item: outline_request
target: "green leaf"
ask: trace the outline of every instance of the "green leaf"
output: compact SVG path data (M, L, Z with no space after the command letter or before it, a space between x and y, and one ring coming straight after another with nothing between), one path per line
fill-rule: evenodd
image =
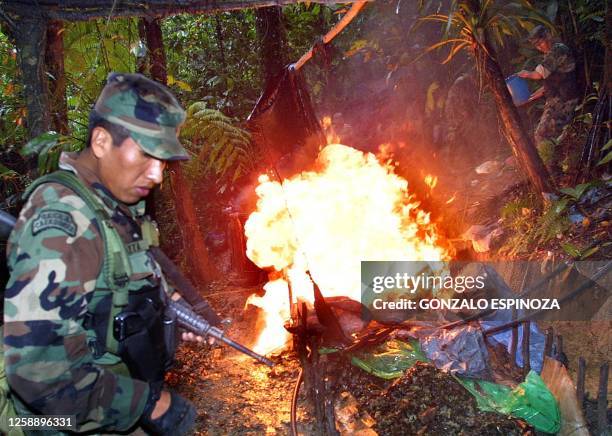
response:
M553 1L551 2L550 2L546 9L546 14L548 18L552 21L554 21L557 15L558 9L558 3L557 1Z
M605 151L611 148L612 148L612 139L610 139L603 147L601 150L601 151Z
M55 132L46 132L34 138L27 143L21 148L20 153L24 156L28 156L40 153L43 148L56 145L60 136L62 136Z
M600 246L595 246L583 253L582 254L580 258L583 259L585 259L599 251Z
M552 208L552 209L556 215L560 214L566 207L570 199L564 198L553 203Z
M609 151L606 156L597 163L597 166L603 165L608 163L608 162L612 161L612 151Z
M594 185L591 181L586 183L580 184L573 188L563 188L559 191L571 197L576 201L580 199L584 193Z
M562 243L561 245L564 251L571 256L575 258L581 257L581 253L579 249L574 245L570 243Z
M192 90L191 86L187 83L183 81L177 80L175 80L174 83L175 84L181 89L185 91L191 92Z

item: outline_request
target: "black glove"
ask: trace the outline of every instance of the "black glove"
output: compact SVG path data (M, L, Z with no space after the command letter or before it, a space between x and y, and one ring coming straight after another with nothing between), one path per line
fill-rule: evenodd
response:
M175 435L180 436L189 434L195 425L195 421L197 414L196 410L192 403L174 392L170 392L171 396L171 402L168 410L162 415L156 419L151 419L151 414L155 406L156 400L151 405L151 394L141 418L142 427L155 435Z

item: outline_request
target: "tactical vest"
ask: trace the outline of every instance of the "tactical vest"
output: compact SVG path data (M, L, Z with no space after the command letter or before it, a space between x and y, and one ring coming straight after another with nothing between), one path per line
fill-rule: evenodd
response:
M68 171L58 171L35 180L23 197L29 196L38 186L47 183L58 183L75 192L94 213L104 246L102 273L98 279L82 325L87 332L88 342L96 363L108 367L115 372L151 383L161 383L167 370L172 363L177 342L176 320L166 313L165 294L161 287L161 272L157 284L135 288L130 276L143 272L150 272L152 259L146 252L150 247L159 245L157 230L151 221L147 220L140 226L142 239L129 243L124 242L112 222L111 217L100 199L91 192L76 175Z
M543 83L545 90L546 98L559 98L564 101L567 101L579 98L580 94L577 83L576 68L574 63L574 67L571 71L563 72L555 70L549 76L544 79ZM569 48L561 44L555 44L552 50L556 53L566 56L571 56Z

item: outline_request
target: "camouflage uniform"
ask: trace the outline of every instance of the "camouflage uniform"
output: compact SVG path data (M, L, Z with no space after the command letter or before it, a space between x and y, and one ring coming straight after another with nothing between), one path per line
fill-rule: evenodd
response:
M569 48L561 43L555 43L535 70L543 76L546 99L544 110L535 132L536 144L548 140L555 140L561 133L563 128L572 120L579 96L576 83L575 70L575 61Z
M103 271L104 245L94 212L72 190L58 183L44 183L32 192L21 212L8 244L8 265L12 273L5 292L4 319L4 348L6 372L18 414L76 415L77 431L124 431L133 428L142 414L149 395L148 383L132 378L119 357L100 349L95 332L84 327L84 321L91 299L109 289ZM184 118L182 110L170 114L169 127L159 126L159 119L168 114L161 103L159 110L143 114L140 96L135 100L117 87L106 87L96 105L96 110L103 118L114 117L114 122L129 127L138 127L129 135L139 137L139 145L147 152L161 159L182 159L186 154L176 139L177 128ZM116 200L95 174L78 162L75 154L63 153L60 160L60 168L76 174L103 204L120 236L126 244L142 239L140 224L144 213L144 201L129 206ZM131 270L128 288L130 293L152 286L160 286L167 294L171 291L164 279L158 264L146 250L128 256ZM152 138L142 136L150 133L152 128ZM175 138L170 145L165 140Z

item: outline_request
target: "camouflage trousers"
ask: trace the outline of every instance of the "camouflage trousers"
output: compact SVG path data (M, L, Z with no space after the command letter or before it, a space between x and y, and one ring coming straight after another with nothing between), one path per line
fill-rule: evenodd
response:
M570 123L574 115L574 111L579 99L566 100L556 97L546 99L543 113L537 126L534 134L536 145L544 141L552 141L557 139L566 125Z

